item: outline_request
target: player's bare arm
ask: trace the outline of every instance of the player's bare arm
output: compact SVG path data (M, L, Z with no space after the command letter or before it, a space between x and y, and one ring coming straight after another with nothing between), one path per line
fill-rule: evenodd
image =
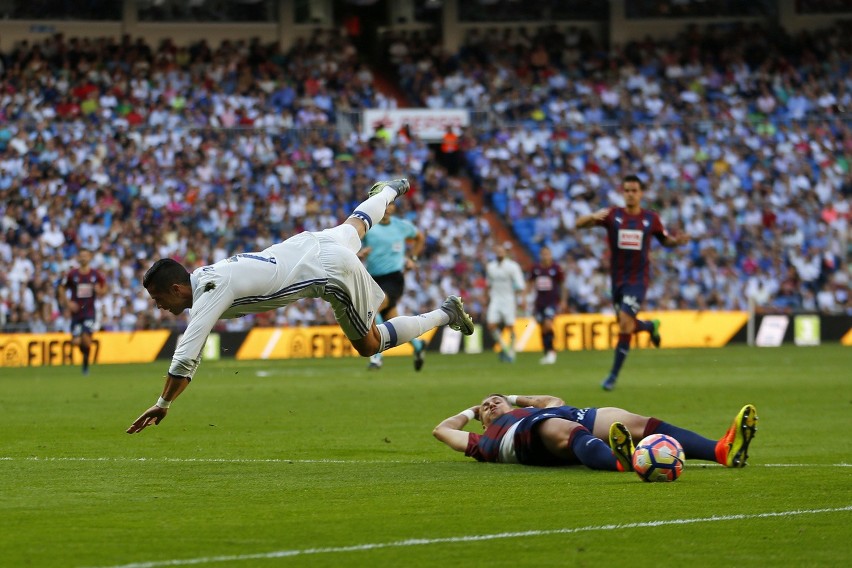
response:
M691 236L687 234L683 233L675 235L667 234L661 242L663 246L670 248L687 244L691 240Z
M565 405L565 401L561 398L548 395L516 395L514 401L515 406L522 407L549 408L563 406Z
M563 281L562 289L561 287L560 294L559 313L567 313L569 304L569 291L567 287Z
M168 374L166 380L161 396L155 405L151 407L136 419L126 431L129 434L137 433L151 425L157 425L164 419L167 414L169 406L186 388L190 382L190 378Z
M57 289L57 300L60 308L65 308L69 309L72 314L77 312L79 309L79 304L74 301L69 299L67 292L67 288L64 284L60 284Z
M455 451L464 452L467 448L469 436L469 432L464 431L464 427L474 418L478 419L479 415L479 406L477 405L445 419L433 429L433 436L440 441L447 445Z
M576 222L576 228L585 228L593 226L598 222L603 221L609 213L610 208L602 208L592 213L579 217Z
M425 248L425 235L419 230L415 236L406 240L407 257L405 260L405 270L412 270L416 268L418 258Z
M418 231L416 235L412 238L406 240L406 243L410 258L411 257L416 258L420 256L425 248L425 243L426 241L424 233L422 231Z

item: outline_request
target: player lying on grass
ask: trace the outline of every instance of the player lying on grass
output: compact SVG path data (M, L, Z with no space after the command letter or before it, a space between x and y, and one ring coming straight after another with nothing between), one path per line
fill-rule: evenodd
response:
M755 406L748 404L743 407L724 436L718 440L712 440L652 417L645 417L616 407L580 408L566 405L561 398L545 395L511 395L491 394L479 404L447 418L434 428L433 435L453 449L481 461L546 466L573 465L583 464L592 469L619 471L632 470L633 439L639 440L652 434L665 434L681 442L686 458L717 462L728 467L742 467L746 465L748 447L756 432L757 417ZM481 434L464 431L464 427L474 418L480 420L485 431Z
M344 223L333 228L317 232L304 232L259 252L239 254L189 273L182 265L171 259L160 259L144 274L143 285L158 307L177 315L190 309L190 322L175 350L164 388L158 402L142 414L127 430L131 435L163 420L171 403L188 385L197 368L206 339L217 320L277 309L304 298L321 298L332 305L336 320L360 355L369 356L407 342L434 328L446 325L467 335L473 334L473 323L458 297L450 295L438 309L416 316L398 316L377 326L374 317L384 297L382 290L369 274L357 255L362 239L375 220L381 219L390 203L409 190L409 181L403 179L375 183L369 191L369 198L360 204Z

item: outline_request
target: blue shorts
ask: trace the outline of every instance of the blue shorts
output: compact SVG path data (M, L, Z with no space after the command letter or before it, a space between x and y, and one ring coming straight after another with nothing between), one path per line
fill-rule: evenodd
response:
M647 291L645 287L641 285L621 285L612 289L613 304L617 313L623 312L627 313L636 318L640 310Z
M546 320L553 320L557 312L556 306L545 306L541 308L536 308L534 314L535 319L540 325Z
M523 419L519 424L514 434L514 442L516 455L519 463L527 465L547 466L576 465L580 463L576 457L566 458L554 455L548 451L538 435L538 426L546 420L553 418L560 418L579 423L592 433L596 417L597 408L579 408L571 406L561 406L552 408L542 409L542 411Z
M72 337L78 337L84 334L92 335L95 330L95 320L92 318L78 320L74 318L71 323L71 331Z

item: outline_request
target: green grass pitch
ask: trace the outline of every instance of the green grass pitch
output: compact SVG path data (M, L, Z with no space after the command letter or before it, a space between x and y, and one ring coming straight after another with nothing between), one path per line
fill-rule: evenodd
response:
M421 374L413 371L410 358L387 358L381 372L368 372L363 359L202 363L196 378L161 425L130 437L123 430L159 396L166 365L95 366L86 378L75 368L0 369L0 565L84 567L233 566L634 566L638 565L763 566L840 566L852 563L849 540L852 517L852 350L835 345L811 347L636 350L629 357L616 391L605 393L598 386L611 361L611 352L562 352L555 366L539 366L537 354L522 354L515 364L500 364L494 354L443 356L431 353ZM621 406L718 438L744 403L756 404L760 421L747 468L734 471L701 462L688 462L680 480L669 484L644 484L632 473L595 472L581 467L551 469L478 463L443 446L430 435L435 424L495 391L510 394L556 394L575 406Z

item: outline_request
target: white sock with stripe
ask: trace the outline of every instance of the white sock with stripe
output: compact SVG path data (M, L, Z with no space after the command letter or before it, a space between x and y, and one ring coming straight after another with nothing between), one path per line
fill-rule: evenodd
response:
M376 223L378 223L384 216L388 205L396 198L397 192L389 186L385 186L381 192L358 205L350 217L358 218L365 222L368 230Z
M397 316L377 326L381 339L380 352L410 341L430 330L449 323L449 315L440 308L427 313L415 316Z

